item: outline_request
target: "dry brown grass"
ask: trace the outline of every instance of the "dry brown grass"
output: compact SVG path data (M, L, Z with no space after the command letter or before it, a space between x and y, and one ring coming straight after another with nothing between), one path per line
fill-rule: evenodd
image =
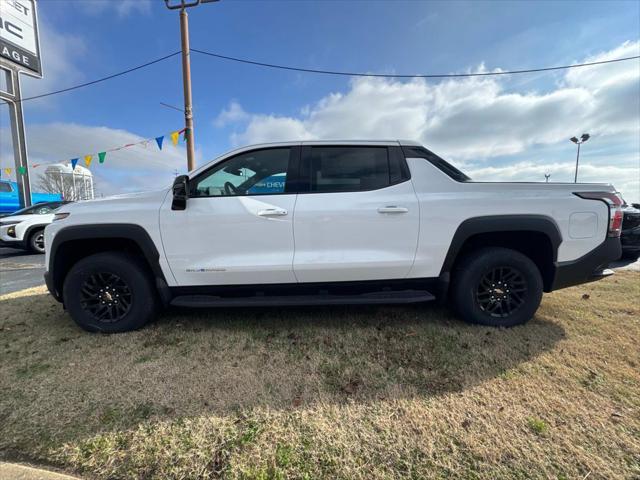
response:
M54 464L96 478L483 478L640 478L640 274L629 272L607 280L546 295L536 318L526 326L503 330L464 325L436 306L189 311L172 310L143 331L111 336L88 334L76 327L60 307L39 288L0 297L0 457L29 459Z

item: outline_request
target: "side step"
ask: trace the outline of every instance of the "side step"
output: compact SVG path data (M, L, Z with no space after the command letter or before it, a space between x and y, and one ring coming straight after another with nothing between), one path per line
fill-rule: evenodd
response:
M424 302L435 300L435 296L425 290L405 290L401 291L390 291L367 293L352 295L334 295L330 294L308 295L292 295L272 296L260 295L248 297L222 297L210 295L191 295L177 296L171 301L171 305L182 307L200 307L204 308L215 307L250 307L273 306L337 305L378 304L404 304Z

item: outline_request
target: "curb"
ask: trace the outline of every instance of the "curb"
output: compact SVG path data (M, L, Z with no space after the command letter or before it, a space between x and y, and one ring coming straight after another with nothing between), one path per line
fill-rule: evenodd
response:
M80 478L64 474L19 464L0 462L0 479L7 480L80 480Z

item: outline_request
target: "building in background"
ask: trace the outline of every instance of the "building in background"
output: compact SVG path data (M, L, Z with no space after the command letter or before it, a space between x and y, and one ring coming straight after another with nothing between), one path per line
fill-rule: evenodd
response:
M70 164L59 163L47 166L44 172L40 177L37 185L40 191L51 193L60 193L64 200L74 201L85 200L90 200L94 198L94 187L93 176L90 170L77 164L74 170Z

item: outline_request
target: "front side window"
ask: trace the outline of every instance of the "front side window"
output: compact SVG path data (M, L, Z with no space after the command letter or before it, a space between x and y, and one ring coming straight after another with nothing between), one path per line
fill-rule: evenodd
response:
M12 188L10 184L8 183L6 183L0 182L0 192L12 192Z
M273 148L243 153L221 163L204 174L197 177L191 187L191 196L196 197L229 196L260 195L268 195L285 193L285 188L291 152L291 148Z
M390 185L390 171L387 151L387 147L312 147L310 162L310 192L342 192L375 190Z

